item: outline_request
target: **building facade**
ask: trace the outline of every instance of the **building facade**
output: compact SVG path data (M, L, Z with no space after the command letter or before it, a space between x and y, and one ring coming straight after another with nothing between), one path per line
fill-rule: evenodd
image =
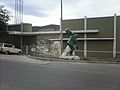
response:
M110 58L120 58L120 16L119 16L113 15L115 16L106 17L88 18L87 17L79 19L74 19L62 20L62 24L63 36L62 41L63 39L63 49L66 47L67 41L69 38L69 36L64 32L65 28L69 28L73 33L77 33L79 35L76 50L76 55L87 58L91 57ZM60 37L61 33L59 29L59 25L55 26L56 25L50 25L42 27L33 27L32 24L24 23L23 24L13 25L9 25L8 34L9 34L11 38L10 43L12 43L16 45L17 47L21 48L24 52L28 51L27 46L34 46L38 44L39 47L42 40L42 44L45 43L43 40L51 42L51 44L55 42L59 42L59 45L61 40ZM44 47L46 46L42 46L40 47ZM47 51L46 47L45 50ZM60 52L59 49L58 52Z
M81 57L98 57L115 58L119 58L120 56L120 16L118 16L114 15L116 16L106 17L90 18L86 18L86 17L82 19L74 19L64 20L62 21L62 25L63 31L66 28L68 28L73 31L77 30L82 31L77 34L79 34L78 43L78 47L75 53ZM65 46L66 42L65 40L63 46ZM67 37L65 34L63 39Z

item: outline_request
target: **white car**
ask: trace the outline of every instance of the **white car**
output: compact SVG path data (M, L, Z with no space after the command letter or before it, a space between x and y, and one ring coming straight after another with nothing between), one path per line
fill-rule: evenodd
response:
M21 54L22 52L20 49L16 48L15 47L13 44L4 43L0 43L0 52L7 54L12 53L17 54Z

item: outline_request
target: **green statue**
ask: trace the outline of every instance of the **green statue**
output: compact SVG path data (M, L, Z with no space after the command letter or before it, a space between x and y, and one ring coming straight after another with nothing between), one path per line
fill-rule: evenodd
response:
M78 35L73 33L67 28L66 27L65 31L69 36L70 34L70 37L68 41L67 42L67 46L62 54L63 57L68 55L69 54L71 56L73 56L73 51L75 50L77 42L77 39Z

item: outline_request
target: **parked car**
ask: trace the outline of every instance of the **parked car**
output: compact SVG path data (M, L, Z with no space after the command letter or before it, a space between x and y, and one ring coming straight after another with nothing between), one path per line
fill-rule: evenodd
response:
M13 44L4 43L0 43L0 51L1 53L10 54L10 53L14 54L18 54L18 55L22 53L22 51L20 49L16 48L15 47Z

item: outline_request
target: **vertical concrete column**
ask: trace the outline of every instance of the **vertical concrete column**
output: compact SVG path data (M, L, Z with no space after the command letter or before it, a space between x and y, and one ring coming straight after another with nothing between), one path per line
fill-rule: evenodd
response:
M26 55L28 55L28 45L26 45Z
M21 35L20 40L21 46L21 50L23 50L23 35L22 37L23 29L23 23L21 21Z
M117 17L116 16L118 15L114 14L114 34L113 47L113 58L116 59L116 43L117 45L116 37L117 39L116 33L117 29L116 28L117 23L116 20L117 22Z
M23 42L23 36L21 34L20 38L20 42L21 50L23 50L23 44L22 46Z
M84 32L85 30L84 37L84 57L87 58L87 39L86 41L87 35L86 31L87 29L87 17L85 15L84 20Z

